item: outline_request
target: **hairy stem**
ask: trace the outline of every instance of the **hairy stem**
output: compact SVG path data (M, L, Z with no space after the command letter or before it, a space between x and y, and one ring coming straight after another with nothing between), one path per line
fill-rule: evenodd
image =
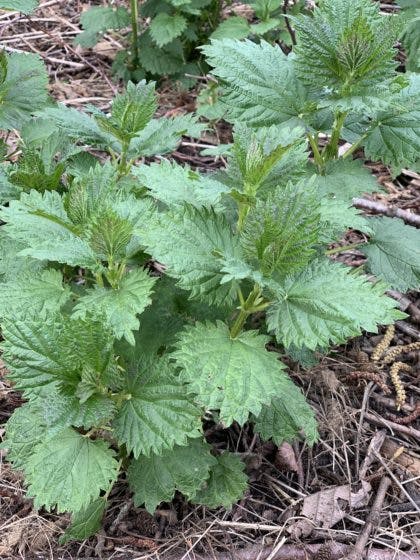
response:
M235 321L230 330L230 335L232 339L236 338L241 332L244 325L249 315L264 309L269 305L269 302L265 302L261 293L262 292L261 287L257 284L255 284L253 289L250 293L245 301L241 291L239 296L241 304L239 313L235 320Z
M317 166L320 173L323 169L324 165L324 161L318 147L317 138L317 136L313 137L311 133L307 133L307 137L312 150L315 163Z
M360 242L356 243L344 246L336 247L332 249L327 250L325 253L326 255L330 255L350 250L355 249L361 245L366 244L363 242Z
M367 137L367 133L365 133L342 155L343 160L344 159L348 157L352 154L360 147L363 142Z
M331 159L336 159L338 156L338 147L339 141L341 137L341 133L347 113L348 112L338 112L335 117L331 137L328 143L325 147L323 151L324 161Z
M131 43L132 53L132 64L135 70L139 65L138 39L138 0L130 0L131 23L132 33Z

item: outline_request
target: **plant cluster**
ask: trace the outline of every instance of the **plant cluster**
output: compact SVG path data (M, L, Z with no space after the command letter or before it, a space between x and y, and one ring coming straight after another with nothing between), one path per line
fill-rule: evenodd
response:
M362 144L368 156L384 161L396 170L414 161L420 142L418 123L418 76L397 74L393 60L396 31L368 0L325 0L313 15L296 18L297 47L289 56L267 42L216 40L204 50L225 91L222 99L235 123L233 143L227 148L228 167L210 176L165 159L146 164L141 158L173 151L183 134L199 135L203 127L193 116L155 119L156 101L154 83L129 83L125 92L116 96L108 114L91 107L84 113L52 103L47 99L45 70L34 55L1 55L0 128L20 130L20 158L4 149L1 173L0 316L4 340L2 348L10 379L26 401L8 420L4 444L9 462L24 472L28 492L37 507L72 512L72 522L62 540L85 538L98 530L114 484L121 476L134 494L134 502L152 511L178 491L195 504L229 507L242 496L248 484L244 464L235 453L213 449L204 436L203 422L227 426L249 422L261 437L277 443L302 437L310 445L318 439L314 413L277 354L266 347L274 336L280 351L305 362L312 354L405 316L385 293L389 286L403 290L418 287L420 276L419 231L395 219L362 217L352 206L352 196L379 188L375 180L352 154ZM330 259L328 247L351 226L371 239L361 245L375 279ZM354 146L339 156L339 138L351 139ZM330 138L323 150L318 146L320 131ZM313 151L314 163L309 160L309 145Z

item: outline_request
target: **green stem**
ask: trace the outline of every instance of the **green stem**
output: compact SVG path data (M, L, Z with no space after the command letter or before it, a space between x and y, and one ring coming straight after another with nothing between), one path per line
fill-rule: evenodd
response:
M368 135L369 134L365 133L342 155L343 160L355 152L361 145Z
M350 250L355 249L360 246L364 244L364 242L359 242L357 243L356 243L344 246L337 247L326 251L325 253L326 255L330 255Z
M103 278L101 273L96 273L95 276L95 280L98 285L98 286L103 287L104 285Z
M235 320L235 321L230 330L230 335L232 339L236 338L240 333L249 315L266 308L269 302L264 302L261 293L261 287L256 283L245 302L240 291L240 300L241 304L239 313Z
M231 338L233 339L237 337L240 333L249 315L248 311L242 308L241 308L239 313L234 323L231 328L230 333Z
M341 133L345 120L347 116L347 112L338 112L335 117L331 137L328 143L325 147L323 151L324 161L331 159L336 159L338 155L338 149L339 141L341 137Z
M130 0L131 23L132 33L132 64L135 70L139 65L138 38L138 16L139 18L138 9L138 0Z
M122 176L127 174L127 154L129 147L130 141L124 140L121 145L121 150L120 161L118 167L119 175Z
M324 166L324 161L318 147L317 141L317 137L318 136L314 137L309 133L307 133L307 137L313 153L314 159L319 171L321 172Z

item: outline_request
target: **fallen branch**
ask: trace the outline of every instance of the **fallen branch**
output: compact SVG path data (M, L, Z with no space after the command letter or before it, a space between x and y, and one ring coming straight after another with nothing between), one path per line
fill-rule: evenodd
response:
M420 227L420 215L414 214L406 210L401 209L394 206L384 204L379 202L366 199L362 198L353 198L353 205L357 208L370 211L376 214L380 214L385 215L391 217L396 217L401 219L407 223L416 227Z
M375 499L375 500L364 527L351 551L344 557L347 560L362 560L370 534L375 527L379 525L380 518L380 514L387 491L391 483L391 479L385 476L381 480Z
M376 416L370 413L366 412L364 416L365 419L377 425L384 426L393 431L401 433L407 435L416 439L420 441L420 431L411 426L407 426L401 425L391 421L385 419L379 416ZM420 560L420 555L418 559Z

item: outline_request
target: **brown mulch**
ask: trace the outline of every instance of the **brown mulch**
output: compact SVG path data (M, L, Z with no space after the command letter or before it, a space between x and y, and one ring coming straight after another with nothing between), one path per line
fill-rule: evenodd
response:
M314 367L303 368L289 359L290 375L303 390L317 414L321 439L312 449L301 443L277 447L271 443L262 442L249 426L224 430L214 424L206 426L208 439L217 447L237 452L245 462L250 480L250 488L243 500L228 512L189 505L179 496L170 504L164 505L152 516L142 509L133 506L125 481L121 480L112 493L102 533L82 543L59 546L58 539L69 521L67 516L36 512L25 496L22 477L0 460L0 556L1 560L32 559L164 559L246 560L286 558L280 551L289 551L290 558L324 559L347 558L370 521L373 505L385 483L386 489L371 531L363 547L371 558L420 558L420 388L420 351L413 350L397 358L411 368L400 372L400 382L406 394L405 403L397 411L394 385L391 380L391 364L373 360L374 350L383 337L383 331L378 335L366 335L332 351ZM8 51L36 52L45 60L51 78L50 90L53 97L73 107L82 108L89 102L107 110L110 98L123 86L112 81L110 74L112 59L124 40L119 34L106 34L95 49L84 50L73 45L73 39L79 31L79 12L95 2L48 0L30 17L14 13L0 13L0 46ZM420 203L420 176L407 169L394 179L387 168L381 164L366 162L385 190L374 199L418 214ZM199 155L204 147L230 141L230 128L222 123L217 128L209 130L200 141L185 139L173 156L178 161L203 170L210 170L220 166L221 161ZM410 317L398 324L390 347L409 345L420 340L420 296L412 292L400 300ZM195 92L161 83L159 113L163 115L181 114L195 109ZM0 362L0 426L22 401L6 381ZM339 257L355 267L363 264L363 256L358 251L350 251ZM358 232L349 232L343 244L361 240ZM392 3L384 2L382 8L388 11Z

